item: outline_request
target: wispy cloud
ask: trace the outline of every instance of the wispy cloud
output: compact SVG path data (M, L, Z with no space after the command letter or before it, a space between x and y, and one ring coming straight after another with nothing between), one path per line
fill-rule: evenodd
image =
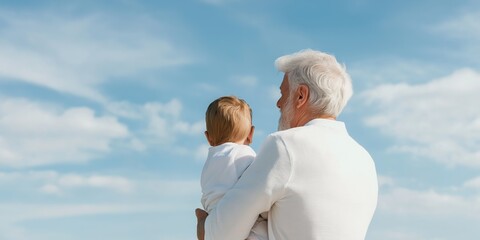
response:
M87 177L76 174L68 174L63 176L58 179L57 184L59 187L70 188L86 187L101 188L111 189L118 192L123 193L128 193L133 190L134 186L129 180L122 177L114 176L103 176L99 175L87 176Z
M15 204L0 204L0 211L3 213L0 217L0 236L3 239L32 239L31 231L23 227L20 223L23 221L35 221L69 217L91 216L111 214L115 214L119 215L123 214L149 212L161 212L169 209L159 205L131 204L27 204L17 203Z
M445 219L459 217L457 216L478 218L480 215L480 199L474 197L470 198L448 193L441 193L432 189L423 191L407 189L408 188L396 188L391 191L380 196L379 207L382 211L398 215L441 217Z
M404 231L388 229L382 229L380 230L370 234L370 239L379 240L386 240L384 239L393 240L421 240L430 239L418 233ZM440 239L434 238L436 239L434 240L442 240Z
M480 193L480 176L477 177L472 179L471 179L465 182L463 186L470 189L474 189L479 191Z
M148 102L144 104L134 104L127 102L112 102L107 105L107 109L114 114L121 117L134 120L140 122L142 127L135 130L135 134L140 142L147 148L151 145L166 144L174 144L179 136L201 136L206 125L202 119L194 122L188 122L183 119L183 105L181 101L177 99L173 99L165 103L157 102Z
M406 152L419 156L423 156L450 166L458 165L480 167L480 111L475 103L480 102L480 74L470 69L461 69L448 76L422 84L387 84L379 86L364 92L361 95L365 102L377 109L375 113L365 119L365 123L369 126L378 128L384 133L394 138L396 142L391 149L395 151Z
M458 236L456 230L461 229L468 233L463 236L468 236L473 232L478 232L476 229L476 224L480 219L480 195L473 191L470 184L476 181L476 179L469 180L464 183L453 186L438 188L432 186L425 189L414 189L407 187L401 186L399 179L395 179L390 176L379 176L379 180L381 185L378 204L374 220L373 228L369 229L369 239L381 240L386 239L400 240L407 239L417 240L424 239L452 239ZM435 232L430 230L435 228ZM389 184L381 184L386 182Z
M181 182L169 181L164 181L163 183L151 184L144 182L147 186L144 190L146 189L155 191L155 196L150 192L142 194L137 200L129 199L128 203L120 201L116 201L116 198L107 198L100 202L95 202L85 203L85 199L77 199L78 203L24 203L20 202L12 203L0 203L0 237L1 239L22 240L37 239L38 230L25 227L24 223L27 222L31 224L44 224L45 221L65 218L74 219L88 216L97 217L110 215L117 219L127 220L130 214L156 214L159 216L164 216L181 211L187 208L193 208L194 205L185 203L185 199L194 199L191 194L192 184L186 181ZM47 225L50 227L44 231L48 234L63 233L70 237L72 233L52 228L54 225ZM52 239L47 236L39 239ZM103 231L96 231L97 235ZM198 185L198 181L194 182Z
M443 49L440 50L460 61L464 61L467 60L476 64L480 64L479 58L477 57L480 53L480 47L478 43L480 40L480 27L478 23L480 20L480 9L477 7L471 7L464 10L459 13L447 18L432 26L429 30L435 34L455 43L455 47Z
M33 102L25 99L11 98L3 98L0 102L0 165L15 167L23 167L45 165L59 163L86 162L110 151L110 144L113 140L125 138L129 135L128 128L112 116L97 116L92 109L84 107L77 107L64 109L55 105Z
M166 151L175 152L175 148L191 148L178 140L182 137L197 139L201 138L205 125L204 121L188 122L183 119L183 107L181 102L175 98L166 103L150 102L140 105L125 102L117 103L110 102L106 105L108 110L111 114L98 115L92 109L85 107L64 108L55 104L42 103L18 98L2 98L0 104L0 165L15 167L28 167L45 165L86 162L97 158L112 151L112 142L119 139L123 142L122 146L138 151L146 151L152 148L160 146ZM122 119L137 123L134 127L129 128L119 120ZM186 155L193 157L198 157L199 151L185 150ZM45 191L53 191L53 187L47 187Z
M399 83L404 82L413 83L420 82L431 79L431 77L439 73L442 69L437 65L412 59L404 59L384 57L382 58L378 58L370 59L353 63L346 68L352 77L352 80L363 88L370 87L380 84L391 83Z
M195 159L200 162L204 162L206 159L208 155L208 153L210 146L207 144L201 144L200 147L199 145L195 151Z
M102 102L108 101L106 97L97 89L98 85L112 79L117 76L126 76L146 70L182 65L191 61L191 57L173 43L168 34L160 23L147 18L128 18L128 21L118 16L99 14L80 15L76 14L53 14L47 11L43 12L12 12L0 11L0 21L2 25L0 32L0 80L4 78L26 82L70 94Z
M298 28L290 27L287 23L268 15L267 11L262 14L254 14L250 12L248 13L244 12L232 11L232 14L238 22L250 28L257 33L257 37L264 46L270 49L274 49L277 53L279 50L291 52L292 51L291 46L311 46L314 42L307 35L297 29ZM267 52L267 49L263 50Z
M391 177L382 175L379 175L378 178L378 183L380 187L385 186L393 186L395 184L395 180Z
M246 75L244 76L234 76L231 81L236 84L241 86L248 87L254 87L257 85L258 81L257 77L256 76Z
M276 102L281 97L281 93L279 87L280 86L275 86L271 85L273 86L269 86L267 90L266 90L268 95L271 100Z
M138 176L131 176L91 173L66 173L49 170L42 171L34 170L21 170L17 171L12 171L0 172L0 188L4 191L9 191L11 196L23 195L27 195L34 198L46 193L56 195L61 198L52 198L49 200L60 199L63 197L80 196L86 192L99 194L100 193L118 197L118 193L122 194L122 199L113 198L112 201L122 202L122 200L127 200L136 202L149 203L151 199L161 199L163 196L163 202L171 202L166 197L174 199L187 196L198 195L200 191L200 187L198 179L189 180L187 179L164 179L157 176L148 177ZM10 188L14 184L23 188ZM24 199L21 203L29 203L29 199ZM77 200L81 201L89 200L84 197Z
M74 192L80 189L91 189L110 190L113 192L125 194L132 193L135 188L135 184L127 178L121 176L117 176L96 174L92 174L62 173L54 171L17 171L13 172L0 172L0 186L7 189L10 184L18 184L24 186L24 189L18 190L28 192L33 195L38 192L50 194L61 195L68 192ZM13 189L10 194L15 195L18 191Z
M439 23L433 27L433 30L443 33L447 33L448 37L457 39L466 40L472 41L480 39L480 27L478 23L480 20L480 10L474 9L467 11L463 11L459 14L449 18Z

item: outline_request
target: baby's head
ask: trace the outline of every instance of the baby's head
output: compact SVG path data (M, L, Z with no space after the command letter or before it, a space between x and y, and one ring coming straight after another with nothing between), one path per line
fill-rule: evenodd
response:
M242 144L250 144L252 140L254 128L252 125L252 111L248 104L245 101L234 96L224 96L226 97L221 97L212 102L208 107L206 113L206 129L205 134L211 146L216 146L228 142L232 142Z

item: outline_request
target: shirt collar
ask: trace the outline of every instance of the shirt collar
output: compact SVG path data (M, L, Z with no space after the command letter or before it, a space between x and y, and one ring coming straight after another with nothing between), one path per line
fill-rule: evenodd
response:
M314 118L316 119L311 120L304 125L307 126L321 126L338 129L346 129L344 122L339 121L330 119L318 118Z

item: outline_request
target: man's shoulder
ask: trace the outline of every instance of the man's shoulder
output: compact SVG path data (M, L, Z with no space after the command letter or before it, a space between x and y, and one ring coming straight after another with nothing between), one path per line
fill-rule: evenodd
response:
M297 146L302 146L303 144L315 142L324 141L327 137L325 133L323 128L321 128L310 126L300 126L302 127L297 127L275 132L270 134L267 138L267 142L271 142L281 143L281 145L285 145L285 147L290 148Z
M297 127L279 131L275 132L270 134L269 137L276 139L282 139L294 137L294 136L305 133L305 132L309 130L304 127L306 126L300 126L302 127Z
M298 140L308 138L306 139L315 138L323 138L325 135L332 134L339 136L345 136L349 135L343 122L337 121L328 120L320 119L316 119L310 122L305 125L288 129L275 132L269 135L273 138L285 139L289 139L294 138L292 139Z

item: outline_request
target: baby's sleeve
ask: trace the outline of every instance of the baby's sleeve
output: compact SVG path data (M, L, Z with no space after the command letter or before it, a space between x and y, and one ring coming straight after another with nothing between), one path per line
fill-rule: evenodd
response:
M243 145L238 151L235 158L235 167L238 178L239 179L245 170L252 164L255 159L256 155L255 151L250 147L245 145Z

